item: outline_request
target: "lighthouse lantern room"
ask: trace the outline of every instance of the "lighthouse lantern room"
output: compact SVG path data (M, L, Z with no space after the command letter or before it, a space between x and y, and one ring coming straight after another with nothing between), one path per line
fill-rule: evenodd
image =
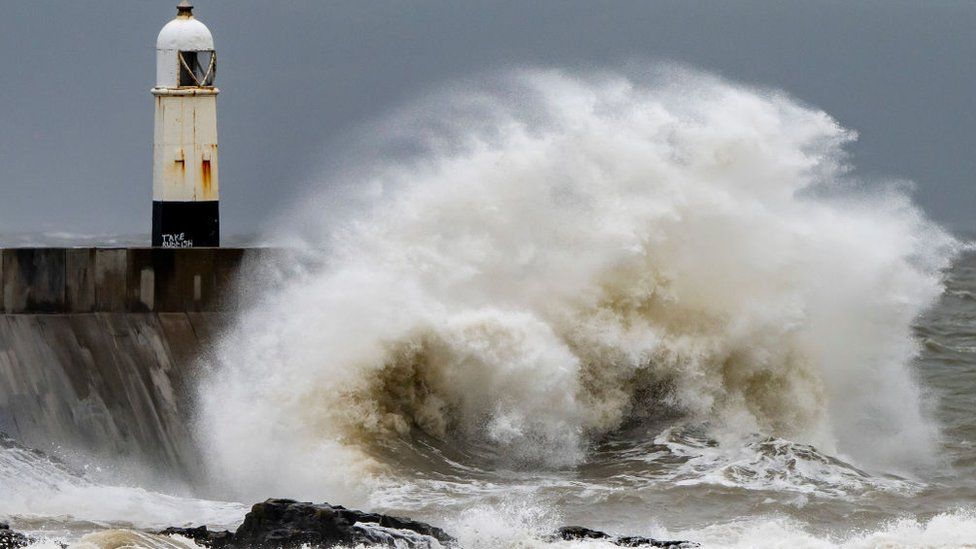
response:
M155 102L152 245L156 247L203 247L219 245L218 148L216 117L216 100L219 90L214 86L217 58L212 35L208 28L193 16L193 6L186 0L182 0L177 9L177 16L162 29L157 38L157 68L156 85L152 90Z

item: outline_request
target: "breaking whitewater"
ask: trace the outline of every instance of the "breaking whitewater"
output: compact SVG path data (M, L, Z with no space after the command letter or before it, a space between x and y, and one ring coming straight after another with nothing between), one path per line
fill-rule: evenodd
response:
M442 527L464 547L611 546L607 541L546 541L558 526L577 524L619 534L690 540L707 547L823 547L976 546L976 259L965 245L934 224L911 202L905 182L862 182L852 176L845 148L856 136L826 114L776 91L752 89L678 67L658 67L639 76L530 70L454 84L356 133L307 196L267 237L296 249L296 258L262 280L262 298L239 314L201 365L192 430L202 459L192 477L151 491L105 474L93 463L84 474L11 443L0 447L0 518L51 547L58 539L82 547L193 546L186 538L149 536L168 525L235 529L253 502L285 497L412 517Z

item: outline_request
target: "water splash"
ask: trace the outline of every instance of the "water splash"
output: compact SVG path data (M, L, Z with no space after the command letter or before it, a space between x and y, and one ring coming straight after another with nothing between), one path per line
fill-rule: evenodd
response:
M715 485L781 493L796 493L824 498L855 498L871 491L882 491L908 496L918 493L924 487L921 483L891 475L872 474L842 460L822 453L813 447L770 436L748 435L724 444L703 434L699 429L667 429L654 442L665 447L671 455L680 457L680 466L670 469L665 477L654 480L680 486Z
M899 184L864 190L847 173L844 146L856 137L826 114L775 92L751 89L693 72L665 67L640 77L526 70L478 83L462 83L410 106L370 131L383 137L357 143L350 165L314 194L281 232L306 241L305 258L282 279L273 280L265 302L244 313L220 345L213 374L201 387L200 431L215 476L237 493L362 501L392 464L375 451L387 441L423 435L507 468L569 469L583 462L592 443L630 423L677 417L741 435L761 432L850 456L863 465L909 466L929 457L936 432L922 412L921 394L907 366L917 349L909 325L941 292L940 275L957 244L916 209Z
M39 538L53 537L75 539L77 533L103 528L107 525L157 530L174 525L208 524L214 527L235 527L250 507L237 503L212 501L164 494L137 487L103 484L92 480L82 472L76 471L62 462L39 451L24 446L0 433L0 518L11 523L19 530Z

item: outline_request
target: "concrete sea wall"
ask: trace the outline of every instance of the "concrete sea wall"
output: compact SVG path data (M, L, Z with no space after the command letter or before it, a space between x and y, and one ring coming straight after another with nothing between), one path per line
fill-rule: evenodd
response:
M188 423L193 381L212 341L244 295L242 281L276 253L266 249L177 249L15 248L0 251L0 429L29 446L84 463L94 456L101 463L138 464L152 468L186 472L196 461Z
M229 297L225 291L240 268L250 265L274 252L268 249L212 248L11 248L0 250L0 310L8 314L92 313L97 312L184 312L219 311L227 305L220 300Z

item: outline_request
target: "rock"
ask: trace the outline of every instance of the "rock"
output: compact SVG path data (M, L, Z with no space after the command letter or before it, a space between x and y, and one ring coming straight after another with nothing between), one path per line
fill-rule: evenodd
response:
M698 544L687 541L668 541L636 536L614 536L607 533L578 526L566 526L559 529L551 538L558 540L574 541L581 540L602 540L623 547L650 547L675 548L698 547Z
M262 548L287 549L303 547L324 548L362 544L401 548L430 549L454 545L456 541L442 530L428 524L408 519L347 509L325 503L319 504L283 499L270 499L253 506L241 525L234 533L209 530L205 527L189 528L170 528L159 533L164 535L179 534L214 549L247 549Z
M212 549L296 549L304 546L314 549L361 545L390 547L400 549L436 549L442 547L457 548L456 540L437 527L408 519L347 509L326 503L316 504L285 499L271 499L254 505L236 532L208 530L205 526L194 528L169 528L159 533L163 535L181 535ZM691 548L699 545L686 541L667 541L635 536L616 536L599 531L577 526L565 526L549 537L550 541L600 540L624 547Z
M354 523L343 519L331 506L296 502L292 500L269 499L263 503L255 504L234 535L234 544L242 546L267 547L300 547L306 544L318 547L330 547L344 543L352 542L354 538L352 527Z
M14 531L10 530L9 525L0 522L0 549L14 549L27 546L35 542L34 540Z
M233 533L226 531L211 531L205 526L201 526L194 528L181 528L171 527L158 533L161 535L180 535L192 540L196 543L212 549L221 549L228 546L231 542L233 538Z

